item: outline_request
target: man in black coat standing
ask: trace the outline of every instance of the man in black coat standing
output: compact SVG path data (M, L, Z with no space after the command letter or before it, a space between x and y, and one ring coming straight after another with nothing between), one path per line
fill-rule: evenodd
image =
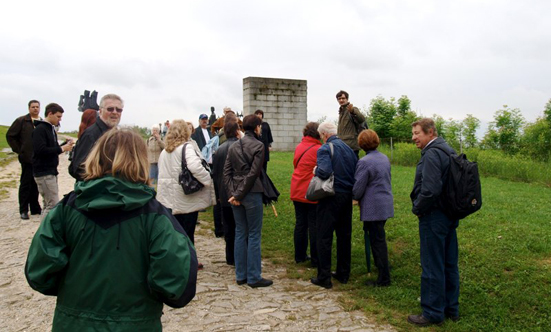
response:
M19 210L21 219L29 220L29 206L32 215L36 215L41 214L41 208L38 199L39 194L37 186L33 176L32 161L33 148L32 139L32 133L34 129L33 121L39 119L40 105L39 101L35 100L31 100L28 104L29 113L19 117L15 120L6 133L6 139L13 152L18 153L18 159L21 165L22 172L21 173L19 191Z
M270 126L269 125L266 121L263 121L261 125L261 135L260 139L261 141L264 145L264 160L263 165L264 171L267 171L267 164L269 160L269 154L271 147L271 143L273 143L273 139ZM261 109L257 109L254 114L260 118L262 121L264 118L264 113Z
M59 199L57 176L58 172L57 167L59 163L59 154L72 150L74 142L70 139L61 146L59 144L55 127L60 124L64 111L62 107L54 102L46 106L44 121L39 120L35 121L35 129L32 135L33 145L33 174L40 193L43 198L43 207L41 220L43 219L54 206L58 203Z
M449 157L441 148L452 154L456 154L454 150L438 135L434 121L428 117L412 123L412 139L421 151L421 159L417 165L413 189L410 195L412 203L412 212L419 218L420 252L422 272L421 279L421 303L422 313L418 315L409 315L408 322L417 326L441 325L446 318L455 321L459 320L459 294L458 243L456 230L459 221L450 219L445 213L445 209L440 201L444 185L444 181L448 176L450 165Z
M209 119L207 115L208 114L201 114L199 117L199 125L191 136L191 138L195 140L200 150L204 149L203 148L208 142L212 137L213 135L210 130L207 129Z

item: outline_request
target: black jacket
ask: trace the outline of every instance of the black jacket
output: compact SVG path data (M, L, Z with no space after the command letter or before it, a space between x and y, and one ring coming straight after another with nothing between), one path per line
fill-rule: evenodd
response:
M420 216L425 215L436 209L442 210L442 206L440 202L440 196L442 192L444 181L447 177L449 169L449 156L443 151L433 147L440 146L451 153L455 154L455 152L442 138L438 137L421 151L421 159L417 165L413 190L410 195L413 204L412 211L415 215Z
M202 129L200 126L196 128L194 133L191 136L191 138L195 140L200 150L204 149L203 148L208 142L206 141L202 131ZM210 139L211 137L212 139L213 135L210 130L207 129L207 131Z
M229 197L226 189L224 185L224 165L227 158L229 148L239 139L235 138L231 138L226 140L226 144L220 145L216 152L213 156L213 161L212 174L215 186L218 196L220 205L226 207L232 206L228 202Z
M227 157L224 166L224 184L227 191L228 197L233 197L240 202L249 192L263 192L263 188L261 180L259 177L263 168L264 156L264 146L257 138L252 131L247 131L244 137L239 140L229 148Z
M38 177L49 175L58 175L59 154L62 154L62 149L58 143L57 138L57 134L53 125L45 121L38 120L34 122L35 126L32 136L34 154L32 159L33 169L33 176Z
M6 134L6 139L13 152L17 153L19 157L19 161L22 163L32 163L33 146L32 139L32 134L34 127L30 113L25 115L17 118L13 123L8 130Z
M269 161L269 148L271 144L273 141L273 139L270 126L267 122L262 122L261 127L261 135L260 139L263 144L264 144L264 148L265 158L264 157L265 162Z
M78 181L83 181L84 169L83 164L97 140L110 128L98 117L94 124L85 130L75 145L73 151L73 157L68 169L70 175Z

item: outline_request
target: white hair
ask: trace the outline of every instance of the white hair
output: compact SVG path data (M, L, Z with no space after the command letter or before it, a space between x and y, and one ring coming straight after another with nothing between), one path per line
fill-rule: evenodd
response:
M158 124L156 124L157 125L153 125L151 128L151 131L152 133L156 130L160 132L160 129Z
M318 126L318 131L320 134L327 134L331 136L337 134L337 128L335 124L330 122L324 122Z
M104 107L105 100L109 99L112 100L116 100L120 101L122 107L124 107L124 102L121 98L121 97L115 94L106 94L101 98L99 106L102 108Z

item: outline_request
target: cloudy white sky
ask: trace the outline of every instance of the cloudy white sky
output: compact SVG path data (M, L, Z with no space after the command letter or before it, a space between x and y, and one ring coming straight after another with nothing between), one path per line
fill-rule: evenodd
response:
M15 117L26 113L29 99L39 99L44 107L48 102L57 102L66 109L61 130L75 130L79 125L78 99L85 89L98 91L100 95L117 92L126 102L121 124L147 126L170 119L183 118L197 123L198 116L214 106L219 114L225 105L242 111L242 79L249 76L303 79L308 80L308 119L316 120L325 115L334 120L338 106L334 94L342 88L350 93L350 101L358 106L367 106L378 94L386 98L407 95L412 101L412 108L426 117L436 113L447 119L461 120L468 114L473 114L486 124L493 119L494 112L505 104L521 110L526 120L533 121L541 115L545 104L551 97L551 0L507 0L445 1L441 0L387 1L164 1L20 1L5 3L0 14L0 124L10 125Z

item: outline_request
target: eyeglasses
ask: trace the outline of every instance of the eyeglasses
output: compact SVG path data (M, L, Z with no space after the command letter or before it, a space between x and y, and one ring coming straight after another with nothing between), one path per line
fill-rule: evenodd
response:
M121 108L113 107L109 107L107 108L103 108L106 110L111 113L117 111L115 112L122 113L123 111L123 109Z

